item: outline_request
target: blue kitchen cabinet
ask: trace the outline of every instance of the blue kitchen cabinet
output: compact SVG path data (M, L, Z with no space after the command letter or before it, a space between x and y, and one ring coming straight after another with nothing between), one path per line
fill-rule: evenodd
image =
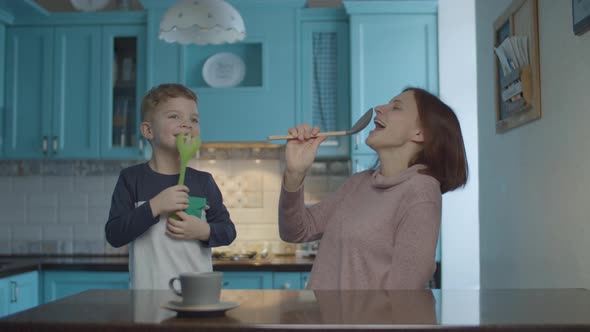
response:
M33 27L8 27L6 41L6 85L5 126L3 131L4 147L4 158L40 159L49 153L49 143L50 137L53 95L52 87L53 77L52 69L53 63L53 43L54 33L52 29L48 29Z
M8 314L8 310L10 298L10 289L8 280L5 278L0 278L0 318Z
M50 159L99 158L99 130L98 126L100 110L99 87L100 67L95 64L100 63L100 30L94 27L84 26L38 27L7 27L6 86L6 111L4 157L14 159Z
M3 159L138 159L144 156L146 144L140 137L139 103L146 89L145 84L146 67L145 62L145 17L140 13L129 13L111 14L76 14L25 20L6 27L6 70L5 74L6 90L5 105L0 104L0 111L4 113L0 144Z
M0 65L0 158L2 158L4 151L4 132L5 102L5 67ZM0 18L0 64L4 64L6 54L5 50L6 32L6 27Z
M39 273L35 270L30 272L24 273L13 276L7 278L9 283L10 296L10 300L8 308L9 314L15 313L24 310L37 306L39 303Z
M374 168L378 160L378 155L375 153L371 154L353 154L351 158L352 164L352 173L357 173L369 169Z
M314 126L319 126L322 131L333 131L348 130L350 126L350 105L349 101L350 89L349 28L347 14L341 9L302 9L301 14L300 44L301 80L298 91L300 91L300 114L297 123L308 123ZM349 154L349 139L345 136L327 138L318 149L318 158L347 158Z
M307 287L308 279L309 281L310 272L301 272L300 276L301 280L301 289L305 289Z
M258 272L223 272L223 283L222 285L223 289L271 289L273 284L273 277L272 272L268 272L264 271Z
M301 283L302 279L300 272L273 272L273 289L282 289L287 290L292 289L302 289Z
M45 271L43 274L43 299L45 303L88 290L93 289L125 289L129 288L129 272L101 272L79 271Z
M101 91L101 139L100 154L102 159L137 159L145 157L147 146L140 133L140 114L141 98L146 93L145 78L145 58L146 40L145 25L109 25L102 27L102 34Z
M298 11L305 6L305 0L261 0L259 1L235 1L231 4L238 10L247 26L247 37L238 43L215 45L190 45L168 44L158 39L159 23L171 3L164 1L141 1L147 12L148 66L152 71L145 77L149 87L166 82L178 82L189 86L199 97L199 108L202 143L215 142L266 142L269 135L286 134L288 129L296 124L296 116L299 100L295 92L298 72L297 63L299 52L296 39L299 22L296 17ZM230 52L241 58L245 68L244 79L235 86L227 87L211 87L206 82L202 72L206 62L212 57L225 52ZM237 73L238 66L212 66L218 69L208 74L209 81L223 80ZM274 143L284 144L283 140Z
M369 108L386 103L408 86L416 86L437 94L438 86L437 1L431 1L344 1L345 8L350 16L351 88L351 121L355 121ZM366 129L351 137L351 154L361 153L370 154L375 153L365 143L366 137L374 127L371 123Z
M7 277L0 279L0 317L11 314L37 306L39 303L39 274L37 271L33 271Z

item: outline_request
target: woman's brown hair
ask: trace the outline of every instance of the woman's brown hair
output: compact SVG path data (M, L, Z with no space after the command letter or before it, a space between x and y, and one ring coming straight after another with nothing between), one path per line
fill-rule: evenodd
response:
M438 180L440 184L441 193L451 191L466 184L468 175L468 166L462 133L458 119L452 109L437 97L424 89L410 87L403 91L412 91L417 105L420 122L424 137L423 148L410 162L408 166L423 164L428 167L421 172L432 176Z

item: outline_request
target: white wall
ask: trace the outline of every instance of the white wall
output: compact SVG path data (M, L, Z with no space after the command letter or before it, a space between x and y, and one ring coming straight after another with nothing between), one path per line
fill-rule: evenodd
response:
M478 91L480 174L480 244L481 288L517 288L590 287L590 176L587 169L590 164L590 130L590 32L578 37L572 34L571 0L539 0L539 19L542 119L501 134L495 134L494 124L493 25L494 20L508 5L510 1L480 1L476 1Z
M439 64L440 96L456 113L461 124L469 166L469 179L465 188L443 195L443 215L441 232L442 260L442 287L446 289L479 289L479 211L478 192L479 188L478 161L477 90L476 84L475 19L475 0L439 0Z

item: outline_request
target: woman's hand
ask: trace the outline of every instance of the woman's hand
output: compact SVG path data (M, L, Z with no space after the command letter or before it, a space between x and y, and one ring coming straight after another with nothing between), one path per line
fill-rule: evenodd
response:
M288 140L286 147L286 164L284 184L287 191L295 191L302 182L308 169L310 168L317 154L318 146L327 138L324 136L319 137L315 136L320 132L319 126L311 128L308 123L298 125L296 128L290 128L289 133L296 138Z

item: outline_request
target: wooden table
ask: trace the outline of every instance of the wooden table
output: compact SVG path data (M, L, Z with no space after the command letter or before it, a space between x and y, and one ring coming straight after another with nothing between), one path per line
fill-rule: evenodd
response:
M85 292L0 319L0 331L197 331L289 331L299 329L307 331L409 330L416 331L477 331L575 331L590 330L590 291L581 289L548 289L544 290L505 290L455 291L426 290L418 291L326 291L242 290L222 290L222 301L238 301L240 306L215 317L177 317L175 312L162 308L161 304L171 300L179 300L168 290L94 290Z

